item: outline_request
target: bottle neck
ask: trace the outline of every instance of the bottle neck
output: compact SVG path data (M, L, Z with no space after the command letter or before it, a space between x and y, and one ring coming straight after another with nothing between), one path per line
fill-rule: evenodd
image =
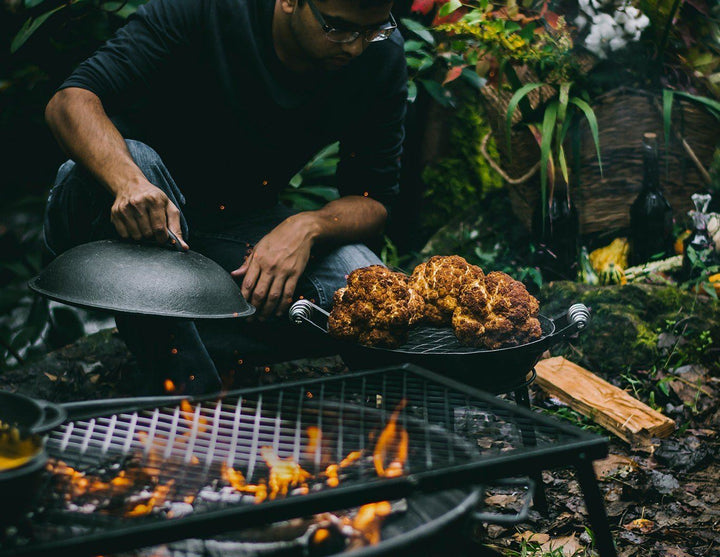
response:
M655 139L643 139L643 162L644 166L643 183L643 189L646 189L654 191L660 191L659 170L657 143Z

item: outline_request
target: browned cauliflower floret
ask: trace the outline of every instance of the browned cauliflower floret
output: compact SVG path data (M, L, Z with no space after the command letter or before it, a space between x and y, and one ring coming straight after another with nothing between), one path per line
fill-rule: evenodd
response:
M463 290L452 319L453 329L458 339L462 344L491 350L526 343L541 337L542 331L537 316L539 305L536 299L528 293L524 285L503 272L491 272L482 280L473 281Z
M347 287L340 289L335 293L333 307L328 320L329 333L336 338L373 346L396 347L404 343L407 339L408 327L422 315L423 299L408 287L407 277L379 265L374 265L353 271L347 278Z
M463 258L459 256L433 256L427 261L416 266L409 281L409 286L419 294L425 301L423 319L426 323L439 326L450 324L454 312L458 304L458 299L465 286L473 281L482 280L483 272L481 268L470 264Z

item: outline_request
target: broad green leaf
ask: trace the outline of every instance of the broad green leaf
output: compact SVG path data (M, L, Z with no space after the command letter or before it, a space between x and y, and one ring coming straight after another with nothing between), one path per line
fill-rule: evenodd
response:
M62 9L65 8L67 4L63 4L35 18L29 18L20 30L14 37L10 47L11 53L15 53L30 37L50 16Z
M569 185L569 178L566 159L564 149L562 143L558 143L558 159L560 166L562 175L566 185Z
M435 81L427 79L419 80L431 96L442 106L447 107L451 107L451 96L450 92Z
M426 56L422 61L418 68L417 67L417 72L420 73L429 68L434 64L434 59L430 56Z
M601 156L597 119L591 106L583 100L576 97L571 97L570 102L582 110L588 122L595 145L601 176L603 176L603 170Z
M435 42L434 38L428 29L420 23L412 19L406 18L402 18L401 21L406 28L422 39L433 46Z
M327 200L337 199L339 195L337 188L330 186L304 186L301 191L308 194L317 196Z
M461 77L468 81L472 85L478 89L484 87L487 81L485 78L481 77L472 69L467 67L462 69Z
M664 136L666 152L668 152L670 140L671 120L672 107L673 101L674 91L665 89L667 90L663 90L663 118ZM665 158L669 161L669 157Z
M462 6L460 0L450 0L442 5L438 11L438 17L446 17L455 11Z
M24 3L24 7L27 9L31 9L39 5L45 1L46 0L25 0Z
M408 87L407 100L411 103L415 101L417 97L417 86L414 81L409 81L408 83Z
M548 165L552 154L552 138L556 122L558 107L558 101L553 101L547 105L544 114L541 131L542 136L540 150L541 148L541 166L540 170L541 174L541 194L543 206L543 221L544 221L547 198Z
M289 185L294 188L299 188L303 181L303 179L302 175L298 173L294 176L293 176L289 182Z
M702 97L679 91L675 91L674 94L688 99L703 105L711 111L716 118L720 119L720 102L711 99L706 97Z
M558 100L558 105L557 124L555 128L556 137L555 142L556 145L561 145L563 140L563 130L566 130L565 124L569 95L569 91L571 86L571 82L563 82L560 86Z
M516 108L520 102L527 94L543 85L543 83L529 83L517 90L512 97L508 105L506 116L506 137L508 152L511 152L511 137L512 119Z
M565 82L560 85L559 96L559 102L557 120L561 125L565 120L566 113L569 99L569 91L572 83L568 82Z
M423 48L425 43L421 42L422 41L409 40L404 43L404 51L407 52L412 52L417 51Z

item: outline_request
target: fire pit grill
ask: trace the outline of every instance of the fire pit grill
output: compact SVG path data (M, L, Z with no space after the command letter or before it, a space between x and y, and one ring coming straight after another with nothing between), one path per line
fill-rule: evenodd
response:
M78 415L52 433L46 444L52 470L33 517L24 524L16 541L0 542L0 555L57 554L59 550L77 555L126 550L194 536L204 537L225 531L377 501L474 484L560 466L575 465L584 490L599 551L614 555L601 500L592 473L591 461L606 456L608 443L602 438L536 414L420 368L408 365L228 393L220 400L212 398L194 399L191 406L158 398L136 404L114 414ZM293 493L256 503L254 497L225 487L223 468L240 472L247 484L257 484L271 472L263 457L263 447L281 460L290 459L312 475L307 493ZM407 458L399 474L379 478L373 451L385 426L394 423L407 433ZM354 450L364 455L340 470L339 485L329 487L326 471L328 463L339 463ZM152 490L161 489L164 504L151 511ZM134 496L146 510L127 509ZM312 438L308 428L317 428L321 436Z

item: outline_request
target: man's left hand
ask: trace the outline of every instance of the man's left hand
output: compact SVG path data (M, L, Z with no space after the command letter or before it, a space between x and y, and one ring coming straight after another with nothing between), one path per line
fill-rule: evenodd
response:
M287 311L292 301L296 285L308 262L314 239L313 233L315 228L312 217L306 213L301 213L285 220L259 241L241 266L230 274L235 278L243 277L241 289L243 296L257 309L260 318L267 318L274 314L279 317Z

